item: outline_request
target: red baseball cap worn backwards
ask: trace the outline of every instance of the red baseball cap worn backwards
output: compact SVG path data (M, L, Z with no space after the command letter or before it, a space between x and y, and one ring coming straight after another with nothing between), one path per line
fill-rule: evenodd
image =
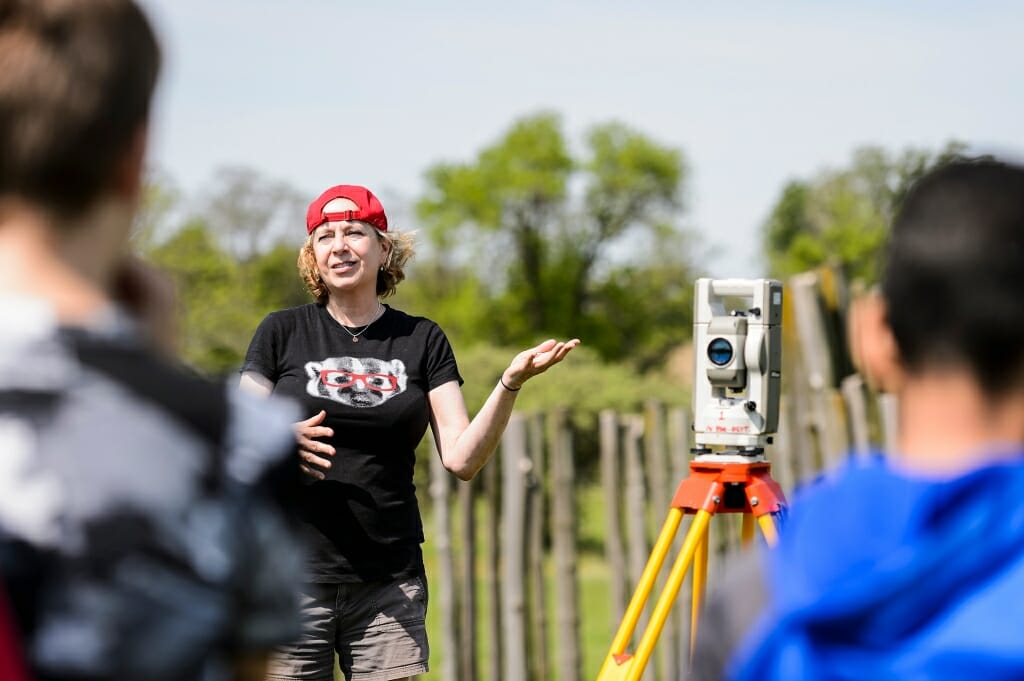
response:
M327 189L315 200L309 205L306 218L308 234L325 222L334 221L357 220L369 223L382 232L387 232L387 218L382 205L369 189L356 185L337 185ZM324 207L331 201L340 198L348 199L358 206L358 210L353 210L334 212L324 212Z

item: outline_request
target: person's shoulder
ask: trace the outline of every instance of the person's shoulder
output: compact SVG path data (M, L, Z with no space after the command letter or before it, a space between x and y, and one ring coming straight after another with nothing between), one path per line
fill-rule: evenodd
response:
M206 378L180 362L158 355L131 337L102 335L76 329L67 329L62 332L63 337L81 365L127 390L142 402L155 406L178 421L186 424L208 439L218 440L227 411L224 388Z
M396 308L390 306L386 306L386 311L395 327L412 332L426 333L443 332L443 331L438 323L427 317L410 314Z
M437 326L435 322L428 318L423 316L411 314L395 307L385 304L385 313L395 321L401 323L413 325L428 324Z
M794 504L831 503L837 495L858 494L864 489L883 490L894 484L902 484L906 478L893 470L885 454L877 451L865 456L851 457L836 465L828 468L808 479L798 483L791 496Z
M319 303L314 302L293 307L285 308L269 312L260 323L256 334L257 338L268 335L277 338L286 337L297 331L309 328L323 319L323 306Z
M206 378L180 362L159 355L129 338L111 338L70 330L64 334L82 365L94 371L133 396L137 405L148 405L221 452L220 459L227 474L243 484L255 483L263 478L286 458L293 440L291 424L300 417L297 406L281 398L258 398L239 389L234 383Z
M265 316L264 323L279 324L289 324L298 321L307 321L319 316L322 306L320 303L312 302L306 304L272 311Z

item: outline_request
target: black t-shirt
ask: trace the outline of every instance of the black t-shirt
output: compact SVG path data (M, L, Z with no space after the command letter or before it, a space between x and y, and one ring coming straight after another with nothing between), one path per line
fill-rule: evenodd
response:
M337 450L324 480L311 483L300 501L302 518L309 524L311 549L310 578L316 582L358 582L406 576L422 571L422 526L413 480L416 448L429 425L428 391L450 381L462 382L451 347L441 328L428 319L411 316L386 306L383 315L355 340L320 304L310 304L269 314L257 328L241 370L257 372L275 383L274 392L300 400L308 417L326 410L324 425L333 429L334 437L325 440Z

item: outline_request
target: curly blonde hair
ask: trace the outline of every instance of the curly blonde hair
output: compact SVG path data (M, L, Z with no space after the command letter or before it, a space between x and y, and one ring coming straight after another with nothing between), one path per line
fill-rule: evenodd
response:
M385 298L394 294L399 283L405 279L404 267L414 255L414 233L401 233L383 232L371 226L371 231L376 234L380 242L386 245L388 255L377 276L376 292L379 297ZM329 296L329 291L320 276L313 248L313 236L312 232L299 251L297 263L300 275L309 293L320 303L325 303Z

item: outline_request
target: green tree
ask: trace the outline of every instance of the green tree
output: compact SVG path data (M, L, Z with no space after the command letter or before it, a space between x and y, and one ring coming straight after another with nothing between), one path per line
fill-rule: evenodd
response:
M212 374L228 373L238 367L252 331L255 327L247 290L242 286L238 263L220 247L203 220L194 219L168 239L147 253L148 258L171 275L176 285L182 341L182 353L185 360L200 370Z
M270 311L303 305L314 300L305 288L298 271L297 262L299 247L286 243L279 243L268 250L257 254L241 265L243 279L250 287L254 312L263 316Z
M400 285L394 298L387 302L398 308L429 317L443 328L450 337L464 339L486 339L491 337L496 304L477 274L473 269L450 262L445 258L433 254L418 257L408 271L409 281Z
M824 265L841 268L849 277L871 283L878 279L882 252L896 208L913 182L931 169L961 155L966 148L962 143L951 142L937 152L910 148L893 155L878 147L864 147L854 151L849 167L826 171L809 180L793 180L784 187L763 228L764 247L772 276L784 277Z
M181 208L183 196L181 191L167 173L157 168L150 168L146 173L141 201L134 221L132 233L132 245L136 251L144 253L150 250L173 233L178 226L175 221Z
M550 245L548 236L561 216L570 176L574 167L557 117L552 114L542 114L517 121L501 140L480 152L472 163L440 163L427 170L428 194L419 204L418 211L440 248L448 248L471 237L468 227L498 234L517 259L517 267L505 269L509 285L517 290L518 310L534 332L550 328L549 308L545 300L544 268Z
M219 170L211 184L213 189L194 205L195 215L182 219L184 197L168 176L157 171L149 174L133 237L135 250L169 273L177 286L178 312L183 358L199 370L213 375L236 371L255 328L264 315L273 310L299 305L311 300L298 275L296 260L302 238L303 212L297 192L286 183L268 178L251 169L236 167Z
M220 168L214 175L209 193L202 200L200 213L225 249L235 255L238 260L244 261L270 249L279 243L300 244L302 240L306 200L299 192L286 182L268 177L256 170L240 166Z
M601 310L601 314L587 315L581 324L579 334L583 337L597 340L596 344L606 357L627 358L633 366L644 372L661 368L668 353L689 340L692 334L693 310L693 276L685 274L693 271L687 254L692 252L685 239L678 238L658 240L659 248L644 265L628 265L613 269L595 285L591 298L593 308ZM675 247L665 247L669 244L679 244Z
M689 336L689 303L662 296L650 284L660 280L692 282L693 271L687 251L672 250L681 244L682 191L686 168L681 151L663 146L620 123L599 124L585 135L583 154L573 157L556 114L542 113L517 120L506 133L467 162L434 164L426 173L428 189L416 208L448 270L458 263L454 252L468 253L461 264L469 263L482 287L477 296L488 304L478 311L493 342L516 345L531 342L544 335L563 337L586 334L587 342L607 359L620 359L632 350L652 347L650 339L666 332L655 323L659 313L671 307L666 316L677 324L670 336ZM639 284L632 301L615 305L616 296L629 297L622 285ZM615 319L628 306L630 314L628 323ZM647 270L660 270L659 277L644 277ZM629 351L621 338L624 331L629 337ZM485 328L483 324L466 323L468 327Z

